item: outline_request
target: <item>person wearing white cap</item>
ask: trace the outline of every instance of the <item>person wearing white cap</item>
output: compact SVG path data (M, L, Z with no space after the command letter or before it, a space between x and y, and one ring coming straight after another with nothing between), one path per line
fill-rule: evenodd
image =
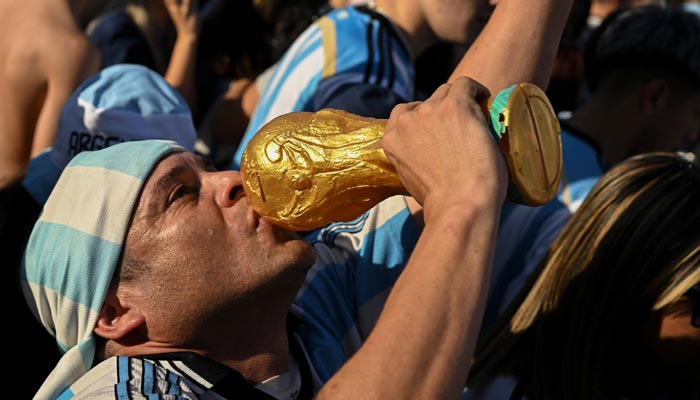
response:
M146 67L134 64L118 64L102 70L84 81L73 93L62 110L54 143L30 162L22 184L39 204L45 203L61 171L75 155L86 150L96 150L126 141L150 139L168 139L176 142L188 150L193 151L197 135L189 107L181 95L160 75Z
M293 232L277 228L254 213L241 187L241 175L235 171L215 172L194 155L171 142L148 140L122 143L99 151L82 152L70 161L49 198L31 236L22 268L23 287L29 303L42 324L54 335L65 354L35 398L144 398L150 395L177 398L331 398L457 398L464 387L486 297L500 208L506 195L507 175L505 164L487 128L477 100L485 100L489 91L471 79L461 77L453 84L444 84L427 102L398 105L392 113L382 144L409 192L424 206L425 228L376 325L361 349L322 387L297 334L288 330L290 307L311 266L335 261L334 253L343 251L318 242L310 245ZM338 292L328 302L353 302L352 294ZM295 312L302 325L314 317Z

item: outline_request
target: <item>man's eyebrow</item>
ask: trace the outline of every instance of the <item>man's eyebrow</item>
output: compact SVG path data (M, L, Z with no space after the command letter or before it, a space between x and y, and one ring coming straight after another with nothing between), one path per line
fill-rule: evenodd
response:
M173 182L175 182L177 177L187 171L188 167L183 165L177 165L169 170L154 183L152 192L156 192L162 188L167 188L172 185Z
M199 156L200 161L202 162L203 168L207 171L215 171L217 170L216 166L213 161L209 158L207 157L203 157Z

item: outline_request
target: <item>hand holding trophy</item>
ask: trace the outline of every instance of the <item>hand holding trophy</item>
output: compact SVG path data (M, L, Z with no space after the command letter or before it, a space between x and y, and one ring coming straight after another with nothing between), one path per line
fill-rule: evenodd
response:
M258 214L277 226L296 231L311 230L335 221L350 221L381 201L393 195L406 194L398 175L382 150L381 143L387 120L364 117L333 109L324 109L315 113L303 112L290 113L277 117L264 126L247 145L240 164L244 190L252 206ZM535 85L523 83L508 88L491 97L482 107L493 136L497 140L508 167L510 182L508 193L509 201L534 206L545 204L556 194L560 179L562 159L559 123L545 94Z

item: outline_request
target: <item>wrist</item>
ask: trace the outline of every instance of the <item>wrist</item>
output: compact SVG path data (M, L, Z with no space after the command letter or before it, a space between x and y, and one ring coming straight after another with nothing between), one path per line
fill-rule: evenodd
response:
M424 220L426 225L435 223L451 225L455 223L459 224L464 221L469 222L475 221L484 217L491 218L496 222L500 216L500 212L503 201L495 196L475 196L452 200L436 199L426 200L423 208Z
M177 36L176 41L183 43L191 44L195 44L198 40L198 34L195 32L187 31L183 31L185 32L178 32Z

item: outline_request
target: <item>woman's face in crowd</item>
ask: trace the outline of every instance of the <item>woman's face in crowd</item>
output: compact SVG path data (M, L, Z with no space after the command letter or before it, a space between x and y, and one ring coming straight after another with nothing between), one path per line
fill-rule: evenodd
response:
M691 297L683 296L681 299L665 308L658 317L658 333L653 345L653 350L659 363L680 380L687 379L697 379L700 375L700 327L694 326L691 322L694 304Z

